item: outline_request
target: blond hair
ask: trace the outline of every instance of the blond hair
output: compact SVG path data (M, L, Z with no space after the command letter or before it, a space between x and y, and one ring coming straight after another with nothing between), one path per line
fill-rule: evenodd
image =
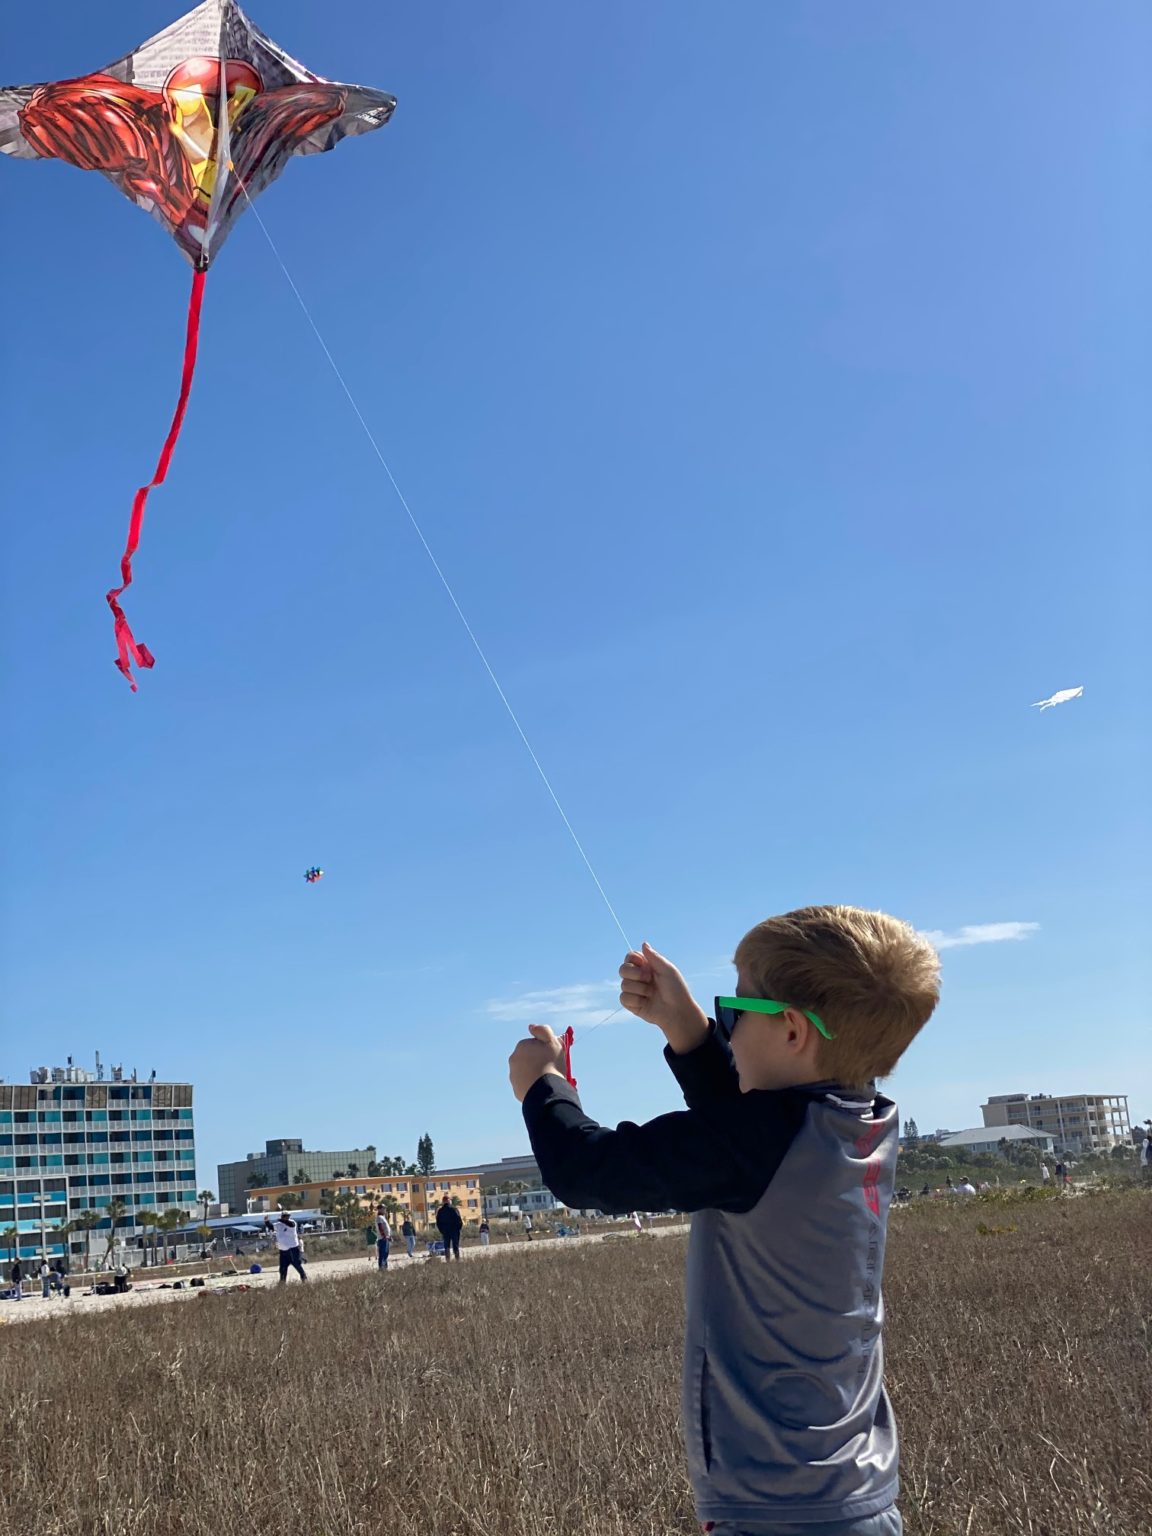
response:
M883 913L840 905L808 907L770 918L748 931L736 949L735 961L748 994L779 1000L817 1013L835 1039L817 1038L817 1061L822 1076L859 1089L892 1072L907 1046L931 1016L939 997L939 958L932 946L907 924Z

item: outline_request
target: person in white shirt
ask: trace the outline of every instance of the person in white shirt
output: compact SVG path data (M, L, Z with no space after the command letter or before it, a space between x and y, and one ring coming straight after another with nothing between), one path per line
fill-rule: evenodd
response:
M526 1237L530 1242L533 1238L533 1220L530 1214L526 1212L522 1218L522 1224Z
M43 1299L50 1299L52 1286L52 1270L45 1255L39 1266L39 1274L41 1281Z
M280 1284L285 1284L289 1267L295 1268L302 1282L307 1280L303 1265L303 1255L299 1227L288 1211L282 1211L277 1222L273 1224L268 1216L265 1217L265 1230L274 1235L279 1253L279 1276Z
M976 1194L976 1189L969 1179L965 1178L955 1185L955 1193L966 1196Z
M1042 1185L1048 1185L1051 1178L1051 1173L1046 1162L1042 1161L1040 1165L1040 1170Z
M385 1206L379 1205L376 1217L377 1251L378 1270L387 1270L389 1257L392 1233Z

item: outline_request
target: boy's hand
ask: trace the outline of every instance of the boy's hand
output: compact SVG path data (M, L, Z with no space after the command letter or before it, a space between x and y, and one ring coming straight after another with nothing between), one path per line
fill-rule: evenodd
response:
M548 1026L532 1024L529 1028L532 1038L518 1043L509 1059L509 1077L516 1099L522 1102L528 1092L539 1078L550 1073L564 1077L564 1046Z
M684 1054L698 1047L708 1034L708 1017L693 998L683 976L673 964L645 942L641 952L631 951L620 968L621 985L620 1000L622 1007L662 1030L675 1054Z

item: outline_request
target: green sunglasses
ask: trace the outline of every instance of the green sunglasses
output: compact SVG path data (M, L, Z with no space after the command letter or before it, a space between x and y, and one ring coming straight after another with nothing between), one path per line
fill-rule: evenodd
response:
M724 1040L729 1040L739 1017L744 1013L757 1013L763 1015L780 1015L795 1005L773 1000L738 997L716 997L715 1002L715 1019L718 1031ZM808 1009L799 1009L821 1036L830 1041L835 1038L818 1015Z

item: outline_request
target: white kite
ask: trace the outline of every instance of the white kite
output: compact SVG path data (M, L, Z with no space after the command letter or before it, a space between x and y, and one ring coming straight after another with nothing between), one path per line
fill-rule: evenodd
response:
M1032 707L1044 710L1080 697L1084 691L1083 685L1080 687L1060 690L1047 699L1033 704Z

